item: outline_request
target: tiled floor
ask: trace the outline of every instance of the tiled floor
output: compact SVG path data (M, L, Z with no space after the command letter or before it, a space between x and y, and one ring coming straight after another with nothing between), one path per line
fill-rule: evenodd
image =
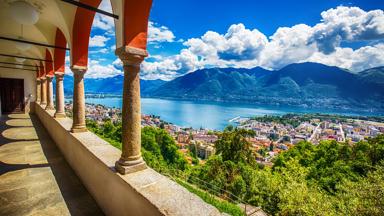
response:
M65 160L58 149L41 124L36 116L23 114L12 114L0 117L0 215L93 215L103 215L100 209Z

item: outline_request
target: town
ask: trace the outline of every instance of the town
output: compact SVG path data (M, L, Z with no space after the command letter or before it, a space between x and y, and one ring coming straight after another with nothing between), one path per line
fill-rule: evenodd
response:
M275 156L282 152L287 150L296 144L301 141L307 141L316 145L323 140L333 140L341 142L355 143L368 138L372 138L384 133L384 123L375 121L340 116L324 115L316 114L304 116L297 114L289 114L281 117L272 117L270 116L249 118L239 117L230 120L229 123L235 124L237 128L251 130L255 132L255 136L247 140L252 144L252 149L257 156L258 162L268 165ZM215 153L215 142L217 141L220 131L214 131L203 128L187 128L178 126L164 121L158 116L142 114L141 127L147 126L164 128L175 139L180 151L184 154L189 162L192 164L191 151L195 151L193 154L197 156L202 164L203 162ZM110 120L114 123L118 123L121 116L121 110L118 108L112 108L101 105L87 104L86 105L86 118L93 120L102 125L105 120ZM71 115L72 105L67 102L66 107L69 116Z

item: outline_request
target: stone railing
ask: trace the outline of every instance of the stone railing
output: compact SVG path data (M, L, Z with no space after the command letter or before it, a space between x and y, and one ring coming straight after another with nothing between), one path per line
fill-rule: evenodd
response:
M84 185L99 205L106 215L205 215L222 215L218 210L173 181L149 168L144 170L129 174L121 175L115 171L115 162L121 157L121 151L112 146L91 132L75 133L70 133L72 122L71 118L53 118L55 110L44 110L39 104L35 104L35 112L38 117L64 156L66 160L81 180Z

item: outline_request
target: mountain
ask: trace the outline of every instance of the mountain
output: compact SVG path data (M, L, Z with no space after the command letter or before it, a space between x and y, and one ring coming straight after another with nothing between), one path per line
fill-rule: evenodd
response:
M92 79L88 78L84 78L85 93L99 93L110 94L121 95L122 93L124 77L121 75L112 77ZM141 88L141 94L145 96L152 92L161 85L167 81L159 80L140 80ZM66 95L71 95L73 92L73 77L69 75L65 75L64 82L64 89Z
M141 80L141 96L146 97L151 97L175 99L196 100L237 102L258 104L287 105L307 107L328 108L384 110L384 67L378 67L355 73L339 68L316 63L299 63L289 65L279 70L273 71L258 67L250 69L239 68L218 68L202 69L186 74L171 81L153 80ZM86 93L122 94L123 82L123 76L119 75L114 77L94 79L85 78L85 89ZM73 77L66 75L64 80L65 94L72 94L73 84Z
M289 105L311 107L344 108L355 108L384 109L384 67L373 68L359 73L352 73L346 70L316 63L299 63L289 65L277 71L271 71L260 68L247 69L221 68L204 69L189 73L166 83L161 86L155 91L152 92L152 97L170 98L194 100L235 101L263 104L280 105Z

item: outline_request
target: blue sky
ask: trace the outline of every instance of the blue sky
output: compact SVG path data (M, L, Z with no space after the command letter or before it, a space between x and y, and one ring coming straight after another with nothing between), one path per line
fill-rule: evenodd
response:
M221 1L216 0L154 0L150 17L148 50L150 55L142 65L142 78L147 79L162 79L169 80L197 69L212 67L244 67L249 68L259 66L270 69L278 69L292 63L309 61L338 66L356 72L372 67L384 65L384 4L382 0L357 0L353 1L331 0L258 1L254 0ZM87 76L91 78L114 76L121 73L121 64L114 54L114 31L113 22L110 18L97 14L92 29L90 47L90 64ZM111 11L108 0L104 0L99 8Z

